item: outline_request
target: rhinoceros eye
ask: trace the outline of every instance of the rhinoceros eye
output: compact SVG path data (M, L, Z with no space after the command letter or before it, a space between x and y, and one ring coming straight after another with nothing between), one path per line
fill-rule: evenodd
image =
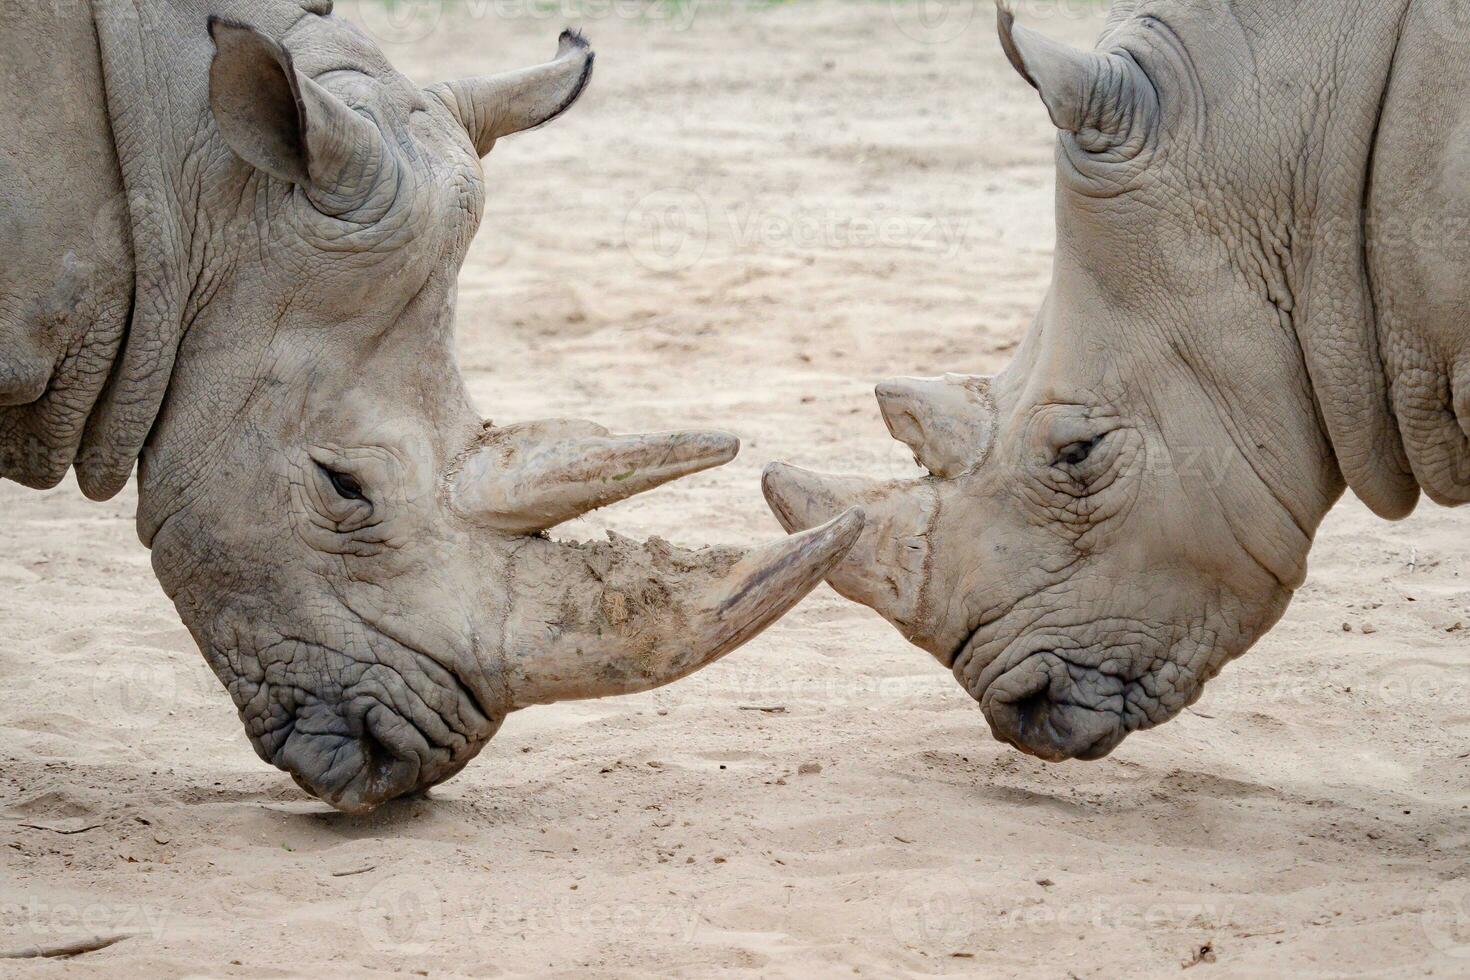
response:
M340 472L318 464L323 473L328 479L336 493L344 499L351 500L366 500L364 490L357 479L348 474Z
M1056 461L1056 465L1076 466L1086 461L1095 447L1101 440L1101 436L1090 440L1072 443L1064 447L1058 454Z

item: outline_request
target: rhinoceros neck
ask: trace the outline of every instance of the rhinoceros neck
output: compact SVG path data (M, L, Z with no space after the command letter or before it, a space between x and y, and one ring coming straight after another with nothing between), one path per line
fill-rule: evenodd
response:
M1415 480L1431 499L1446 506L1470 503L1470 320L1470 168L1464 151L1470 126L1470 81L1463 71L1446 72L1446 66L1463 63L1465 29L1462 11L1449 4L1419 4L1408 15L1380 119L1366 204L1369 270L1378 322L1378 338L1393 412Z
M280 36L307 14L330 12L330 0L206 2L202 0L91 0L90 5L34 4L7 22L0 53L38 87L33 97L0 107L0 243L9 261L0 275L0 476L39 488L57 484L71 467L86 494L106 499L124 487L164 407L187 326L208 299L203 277L204 256L215 251L201 230L219 226L202 218L224 169L210 164L229 157L208 109L208 70L214 50L207 31L211 13L234 18ZM52 107L44 114L34 110L39 101Z
M108 498L124 487L164 405L187 324L206 300L200 287L205 246L200 218L209 177L202 173L208 160L218 157L222 143L208 106L208 76L213 50L207 27L211 15L233 18L280 37L306 13L330 10L326 0L276 0L272 2L207 2L203 0L92 0L108 111L125 194L132 241L134 292L131 320L105 388L91 412L81 453L74 464L82 490L94 498Z
M1367 505L1383 517L1400 517L1412 510L1418 494L1389 401L1388 388L1379 348L1376 310L1369 279L1364 209L1380 118L1394 63L1408 0L1336 0L1300 6L1261 0L1244 0L1262 31L1249 45L1258 77L1252 112L1234 122L1242 127L1279 128L1282 145L1271 147L1269 156L1284 162L1274 188L1280 200L1290 202L1290 318L1303 355L1318 410L1345 482ZM1271 119L1292 112L1299 118Z
M76 460L91 407L98 397L126 329L132 293L132 265L126 209L103 96L103 79L94 28L85 6L38 4L14 7L0 17L0 58L8 74L33 86L24 97L0 101L0 301L0 476L34 487L55 486Z
M180 180L180 160L198 122L202 76L209 62L176 6L165 2L92 0L103 73L105 98L124 190L131 233L134 270L134 297L128 330L114 360L107 385L92 408L83 445L74 466L83 491L98 500L112 496L125 485L165 397L183 329L184 310L189 290L190 204Z

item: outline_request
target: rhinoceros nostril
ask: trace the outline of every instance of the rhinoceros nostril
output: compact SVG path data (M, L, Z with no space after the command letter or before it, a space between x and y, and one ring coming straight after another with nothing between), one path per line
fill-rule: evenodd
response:
M327 784L307 788L339 809L349 813L365 813L390 800L410 792L418 785L420 766L416 758L395 753L391 747L370 732L365 732L346 748L340 767L341 776Z
M1018 732L1024 737L1036 733L1045 723L1049 714L1050 701L1043 691L1013 702L1011 709L1017 721Z
M381 707L368 712L365 725L356 740L356 749L358 772L334 804L343 809L365 811L413 790L420 784L422 753L417 751L408 727Z
M1047 730L1050 711L1050 701L1043 690L1012 701L996 701L989 718L996 733L1019 749L1050 759L1054 753L1052 733Z
M1034 654L992 682L982 698L981 705L995 737L1027 753L1049 761L1059 761L1073 757L1066 722L1050 695L1051 679L1047 666L1047 654Z
M388 779L398 760L392 751L370 731L363 734L359 741L361 748L362 764L370 784L379 784Z
M1077 694L1066 665L1054 652L1044 651L1030 656L991 683L981 698L981 706L996 737L1029 754L1050 762L1078 759L1099 759L1113 750L1128 732L1118 715L1111 711L1086 706L1075 699Z
M389 723L380 716L371 716L356 734L344 733L342 720L331 713L319 711L298 717L274 764L287 771L305 791L348 813L364 813L395 797L411 791L417 786L421 773L420 757L406 747L396 749L391 740L392 730L382 728Z

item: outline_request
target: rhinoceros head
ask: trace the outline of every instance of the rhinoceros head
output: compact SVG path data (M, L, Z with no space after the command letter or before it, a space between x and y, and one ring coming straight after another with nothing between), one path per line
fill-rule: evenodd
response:
M482 211L485 183L479 158L502 136L545 123L571 105L588 80L594 57L582 37L564 33L556 59L539 67L420 90L391 69L368 41L334 18L306 17L280 42L247 27L216 21L209 103L219 134L196 155L205 192L197 250L198 297L164 410L141 463L140 525L161 581L236 704L258 754L340 809L356 812L449 778L477 754L510 711L533 704L646 690L687 675L755 635L813 587L857 535L860 514L758 550L684 551L659 541L574 544L551 540L546 530L596 508L732 459L739 442L717 430L622 436L585 421L484 422L468 403L452 348L456 275Z
M1187 18L1128 20L1117 5L1114 32L1101 51L1075 51L1001 19L1002 44L1013 63L1038 90L1059 130L1055 269L1045 303L1013 362L995 378L960 376L882 383L876 392L889 428L930 475L892 482L818 475L775 463L765 473L766 498L787 530L810 527L857 503L865 509L868 529L828 580L842 594L873 608L948 666L980 705L996 737L1047 760L1104 757L1129 733L1170 719L1200 695L1202 685L1273 625L1302 579L1311 536L1343 486L1314 408L1312 392L1268 253L1207 187L1220 175L1255 165L1247 133L1221 134L1199 123L1203 87L1217 82L1216 109L1242 86L1236 73L1192 59L1174 28L1188 30Z

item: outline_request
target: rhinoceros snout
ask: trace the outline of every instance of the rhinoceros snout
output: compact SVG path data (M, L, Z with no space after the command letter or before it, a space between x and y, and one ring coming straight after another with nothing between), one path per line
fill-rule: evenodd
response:
M1098 704L1090 686L1075 679L1067 663L1053 653L1045 652L1031 655L992 682L980 698L980 706L996 738L1024 752L1050 762L1099 759L1110 753L1128 733L1123 717L1109 698Z
M300 788L348 814L360 814L370 811L388 800L415 789L418 767L416 761L397 757L372 735L366 734L355 739L291 738L281 762Z
M358 814L369 812L387 801L435 784L454 774L468 759L455 760L427 745L414 726L379 705L353 721L335 711L319 705L298 714L272 762L290 774L299 787L345 813Z

